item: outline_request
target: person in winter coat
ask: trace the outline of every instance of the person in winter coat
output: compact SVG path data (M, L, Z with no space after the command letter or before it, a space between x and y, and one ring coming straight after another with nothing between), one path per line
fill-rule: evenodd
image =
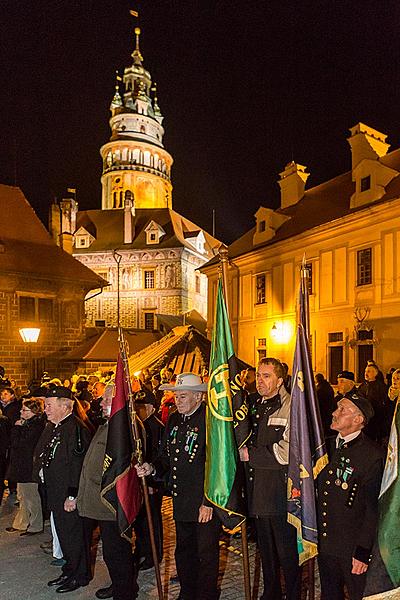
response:
M34 450L46 423L43 412L43 401L39 398L33 398L22 401L21 416L16 422L11 431L10 454L10 462L8 472L8 478L17 482L17 495L19 502L19 507L11 527L5 528L8 533L21 531L20 535L32 535L42 532L43 526L42 504L38 489L38 483L35 483L32 475Z

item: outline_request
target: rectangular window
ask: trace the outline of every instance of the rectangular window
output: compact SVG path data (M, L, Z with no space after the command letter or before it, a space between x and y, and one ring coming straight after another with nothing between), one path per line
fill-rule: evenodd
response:
M256 304L262 304L266 302L266 278L265 274L261 274L263 275L257 275L256 280Z
M331 332L333 333L328 333L328 340L330 343L337 342L342 342L343 340L343 332Z
M148 270L144 271L144 288L147 289L154 289L155 285L155 274L154 270Z
M259 362L262 358L266 358L267 353L266 349L257 349L258 359Z
M258 341L258 347L266 347L266 338L259 338Z
M195 289L198 294L201 292L201 284L200 275L196 274L195 277Z
M35 297L19 296L19 316L20 320L31 321L35 320L36 315L35 304Z
M44 322L53 321L53 300L45 298L38 298L38 313L39 321Z
M365 248L357 252L357 286L367 285L372 283L372 248Z
M19 319L22 321L31 321L50 322L54 320L54 303L53 299L47 298L23 296L19 296Z
M146 312L145 314L144 312L144 317L145 321L144 325L146 330L153 330L155 321L154 320L154 313L152 313Z
M369 190L371 186L371 178L370 176L366 176L366 177L361 178L360 187L360 191L363 192Z
M360 329L357 333L357 339L360 341L373 340L373 330L366 330Z
M365 369L369 360L373 360L373 344L358 344L357 347L357 381L361 383L364 379L364 375Z
M259 222L259 232L264 232L266 228L266 224L265 220L263 220Z

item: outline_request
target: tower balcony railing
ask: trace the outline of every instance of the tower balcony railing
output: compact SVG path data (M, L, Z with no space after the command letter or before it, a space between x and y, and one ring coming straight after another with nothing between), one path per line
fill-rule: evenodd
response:
M135 162L127 161L116 161L111 165L103 164L103 175L115 171L128 170L144 172L151 173L160 177L170 182L170 176L159 169L146 165L139 164Z

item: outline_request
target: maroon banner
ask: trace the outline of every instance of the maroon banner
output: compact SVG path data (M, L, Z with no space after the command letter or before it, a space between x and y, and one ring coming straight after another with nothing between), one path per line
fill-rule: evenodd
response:
M103 502L112 510L116 517L121 535L130 540L132 525L141 507L142 497L140 482L134 465L136 461L129 413L127 386L121 357L119 355L117 365L115 384L115 394L113 398L110 418L108 424L108 431L103 470L101 498Z

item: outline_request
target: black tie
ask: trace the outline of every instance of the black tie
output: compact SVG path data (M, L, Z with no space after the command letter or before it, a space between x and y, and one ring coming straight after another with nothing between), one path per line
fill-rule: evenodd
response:
M345 442L345 439L343 438L339 438L338 443L338 449L340 449L344 446Z

